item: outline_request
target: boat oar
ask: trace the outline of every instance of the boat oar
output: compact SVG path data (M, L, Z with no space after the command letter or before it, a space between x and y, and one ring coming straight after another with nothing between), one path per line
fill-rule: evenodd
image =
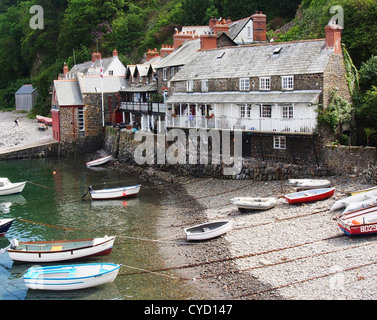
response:
M83 200L91 190L92 192L92 187L90 186L89 185L88 190L82 197Z
M7 247L2 249L0 249L0 255L4 254L6 252L8 252L6 251L12 247L12 244Z

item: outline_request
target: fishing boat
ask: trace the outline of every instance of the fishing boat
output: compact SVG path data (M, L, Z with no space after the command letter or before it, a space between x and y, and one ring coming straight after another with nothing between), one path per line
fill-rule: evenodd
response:
M86 161L86 166L89 167L93 167L102 165L112 160L112 155L107 155L109 156L102 157L98 159L87 162Z
M377 206L372 206L367 208L350 212L346 214L337 217L338 225L343 232L348 235L377 234Z
M116 237L110 237L106 236L102 238L98 238L77 240L52 241L40 242L19 242L14 238L11 242L11 246L7 251L12 260L18 262L41 263L64 261L72 260L97 256L104 256L110 254Z
M32 267L27 270L23 277L26 287L31 289L42 290L53 290L57 291L66 290L72 290L83 289L100 285L114 281L120 269L121 265L106 263L92 263L90 264L66 265L43 267Z
M331 182L328 180L308 179L289 179L288 185L289 183L289 185L297 187L297 189L302 190L312 189L327 188L331 186Z
M89 187L89 193L90 193L93 200L102 200L119 199L138 195L139 191L140 191L141 185L137 185L133 186L123 187L117 188L98 190L93 190L92 187Z
M377 205L377 197L371 197L373 198L369 198L363 201L351 203L346 207L342 213L343 214L349 213L349 212L358 210L370 207L374 205Z
M231 199L231 202L238 207L238 209L242 212L245 210L267 210L272 208L276 206L277 202L278 201L274 198L263 198L243 197L238 197L240 198L235 198Z
M1 219L0 222L0 237L4 236L8 230L9 230L11 226L14 221L14 219Z
M285 199L291 204L305 203L310 202L327 199L333 195L335 191L335 190L334 186L333 188L329 188L317 189L307 190L294 193L285 195Z
M22 192L27 182L13 183L10 182L8 178L0 178L0 196L18 194Z
M232 222L225 220L223 221L218 221L206 223L198 225L188 228L184 229L186 234L187 240L192 241L207 240L215 238L220 236L224 234L232 229Z

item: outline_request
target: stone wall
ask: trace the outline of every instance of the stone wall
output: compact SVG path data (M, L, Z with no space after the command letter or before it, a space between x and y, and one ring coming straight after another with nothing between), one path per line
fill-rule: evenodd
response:
M28 148L17 148L16 147L14 151L10 151L6 153L0 153L0 161L12 160L27 159L35 159L52 157L56 157L59 153L60 143L56 142L51 142L49 143L43 144L36 146Z
M343 146L338 146L326 145L323 150L324 156L324 160L325 164L329 169L332 172L337 175L352 174L361 174L366 169L372 166L376 163L377 159L376 148L372 147Z
M197 164L180 164L172 165L168 163L164 164L141 165L141 167L151 167L156 170L167 171L186 176L207 177L212 177L224 179L250 180L259 181L265 181L278 180L292 178L303 178L327 176L331 173L324 167L308 163L301 163L297 164L279 161L273 159L264 161L260 159L252 158L248 158L243 160L241 173L234 175L224 175L223 170L226 164L212 164L211 155L209 155L209 164L203 165L199 162L200 153L198 153L198 159ZM134 157L135 151L141 142L135 141L135 133L131 131L112 128L107 128L104 149L115 157L120 164L126 164L134 166L139 166L135 161ZM157 135L147 134L153 136L155 144L155 156L154 160L157 164L157 147L161 152L161 146L157 146ZM165 149L169 148L168 142L165 142ZM165 136L159 136L160 138L165 139Z

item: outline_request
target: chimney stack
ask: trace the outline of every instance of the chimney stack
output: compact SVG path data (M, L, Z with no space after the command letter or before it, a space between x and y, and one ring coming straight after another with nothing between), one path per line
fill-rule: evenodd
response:
M69 71L68 65L65 63L64 62L63 73L65 77L66 75Z
M229 35L229 25L225 19L220 20L222 21L218 21L218 19L212 27L212 31L216 34L222 32L228 33Z
M147 61L149 61L154 58L159 56L159 53L156 48L152 50L150 49L149 48L147 54L146 52L147 58L146 62Z
M201 50L217 49L217 35L215 34L204 34L200 36Z
M101 53L97 52L93 52L92 55L92 61L93 63L97 61L97 60L101 60L101 57L102 59Z
M342 54L341 39L342 27L338 25L334 24L330 24L325 27L326 39L325 38L326 45L326 49L332 49L334 50L334 54Z
M189 40L197 39L200 37L194 32L176 32L173 37L174 41L174 50L175 50L180 47L180 45Z
M113 57L118 56L119 56L118 52L115 48L113 51Z
M256 11L254 15L252 15L253 23L253 41L256 42L263 42L267 41L266 32L266 15L261 12Z
M165 57L167 56L174 51L174 49L172 45L162 45L162 48L160 50L160 55L161 57Z

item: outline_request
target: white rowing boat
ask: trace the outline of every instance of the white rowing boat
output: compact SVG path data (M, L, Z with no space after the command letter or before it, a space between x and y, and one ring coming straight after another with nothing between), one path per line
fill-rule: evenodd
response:
M231 202L238 207L238 208L241 212L245 210L267 210L272 208L276 206L278 201L274 198L264 198L242 197L238 197L240 198L235 198L231 199Z
M116 199L120 199L128 197L135 196L139 193L141 186L142 185L137 185L133 186L107 189L98 190L94 190L90 187L89 186L89 191L93 200L105 200Z
M295 187L300 190L315 189L327 188L331 186L331 182L329 180L311 179L289 179L288 184Z
M13 183L10 182L8 178L0 178L0 196L18 194L22 192L27 182Z
M18 262L39 263L43 263L65 261L90 257L95 256L103 256L108 255L111 253L115 239L115 237L110 237L106 236L102 238L56 241L32 242L18 242L15 238L11 242L11 246L7 251L11 259Z
M33 267L29 268L23 278L27 288L41 290L53 290L57 291L66 290L72 290L83 289L100 285L114 281L118 273L121 266L108 263L91 263L93 264L66 265L43 267Z
M112 160L112 155L110 155L98 159L87 162L86 161L86 166L89 167L93 167L102 165Z
M206 223L187 228L184 230L186 234L187 240L192 241L207 240L215 238L220 236L224 234L232 229L232 222L225 220L223 221L218 221Z

